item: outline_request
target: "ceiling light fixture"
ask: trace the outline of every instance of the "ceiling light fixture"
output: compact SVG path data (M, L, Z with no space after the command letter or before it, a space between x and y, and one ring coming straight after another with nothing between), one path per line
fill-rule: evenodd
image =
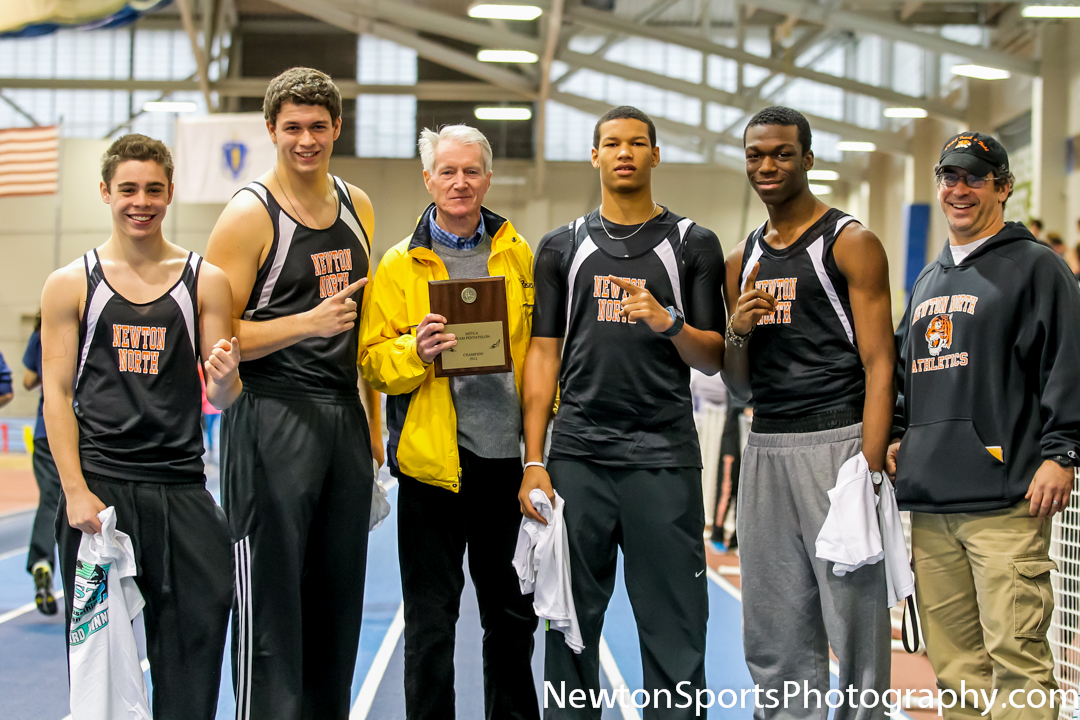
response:
M830 170L810 170L807 174L808 180L829 181L834 181L838 180L840 176L838 172Z
M479 107L475 108L474 113L475 117L480 120L491 120L522 121L531 119L532 115L531 108L527 107L507 107L497 106L495 107Z
M542 8L532 5L489 4L485 3L472 6L467 12L470 17L482 19L494 19L527 21L534 20L542 14Z
M1006 70L973 64L964 64L962 65L956 65L951 68L951 72L955 75L965 76L977 79L988 80L1008 79L1012 74Z
M815 195L826 195L832 193L832 189L830 186L818 184L812 184L811 182L808 186L811 192Z
M1034 18L1080 18L1080 6L1070 5L1029 5L1024 7L1021 12L1023 17Z
M487 49L479 51L476 58L482 62L513 63L536 63L538 60L538 56L531 52L520 50L504 50Z
M885 117L894 118L911 118L918 119L928 117L928 111L922 108L914 107L891 107L883 109L883 113Z
M876 150L876 145L870 142L848 141L841 141L837 143L837 149L843 152L872 152Z

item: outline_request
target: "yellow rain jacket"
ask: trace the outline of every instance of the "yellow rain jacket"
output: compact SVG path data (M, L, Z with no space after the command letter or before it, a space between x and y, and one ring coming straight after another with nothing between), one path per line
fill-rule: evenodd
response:
M366 288L360 334L360 361L362 376L376 389L388 395L386 418L390 436L387 451L389 466L394 476L408 476L457 493L461 474L457 441L457 420L448 378L435 378L433 364L423 364L416 350L415 331L429 311L428 281L449 279L445 265L432 249L429 221L435 206L431 204L421 216L413 233L384 254L371 284ZM511 355L518 395L522 393L523 364L530 341L534 296L532 251L507 220L482 207L485 227L493 242L488 262L489 275L505 277Z

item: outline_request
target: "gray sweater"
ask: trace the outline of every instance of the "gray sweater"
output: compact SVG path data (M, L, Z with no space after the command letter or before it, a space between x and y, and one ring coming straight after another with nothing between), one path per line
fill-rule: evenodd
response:
M520 439L522 431L521 409L513 372L496 374L458 376L450 378L452 398L457 416L457 440L459 445L480 457L489 458L520 457ZM464 279L489 277L487 262L491 252L492 239L486 234L478 246L470 250L456 250L433 241L432 249L445 264L450 279Z

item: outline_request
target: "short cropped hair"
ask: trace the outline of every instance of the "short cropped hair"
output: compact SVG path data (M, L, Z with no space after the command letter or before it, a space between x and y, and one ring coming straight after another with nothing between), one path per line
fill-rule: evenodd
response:
M603 124L610 121L620 119L635 119L647 125L650 143L652 147L656 147L656 131L655 124L647 114L635 107L623 105L611 108L599 118L594 128L593 147L598 149L600 141L600 129Z
M450 140L462 145L479 145L482 152L483 171L485 175L492 171L492 162L493 156L491 146L485 135L475 128L463 124L443 126L436 132L424 127L418 141L418 148L424 170L430 174L434 169L435 156L439 143L444 140Z
M101 175L103 181L108 188L115 174L117 168L121 163L129 160L142 161L152 161L162 166L169 183L172 183L174 164L170 151L163 142L141 134L132 134L122 136L113 142L102 156L101 165Z
M304 67L294 67L282 73L269 82L264 99L263 108L265 119L272 125L276 124L276 119L284 103L289 102L298 105L312 105L325 107L329 111L332 122L336 122L342 113L342 102L340 93L330 76L316 69Z
M810 126L804 115L798 111L784 106L771 106L761 110L750 119L743 134L744 148L746 141L746 132L750 127L768 125L793 126L797 127L798 139L804 155L811 151L812 135Z

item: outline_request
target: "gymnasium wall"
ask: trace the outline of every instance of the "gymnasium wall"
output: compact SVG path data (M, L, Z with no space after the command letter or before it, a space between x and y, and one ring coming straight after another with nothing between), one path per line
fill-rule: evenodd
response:
M59 202L53 197L0 198L0 351L14 371L16 399L0 411L0 416L30 416L35 412L38 394L21 391L22 355L38 307L42 285L53 268L54 231ZM587 163L549 162L546 197L533 200L531 161L504 160L495 162L493 184L484 205L509 219L534 248L547 231L595 208L601 200L596 171ZM726 252L766 218L763 206L749 190L744 174L720 166L661 164L654 174L654 194L657 201L715 231ZM411 232L417 216L431 200L423 185L420 160L367 159L345 158L333 161L331 171L367 191L376 210L375 258ZM99 195L99 160L108 142L65 138L62 142L61 192L59 210L61 224L60 261L65 264L106 240L111 228L109 212ZM200 253L205 251L207 239L223 206L180 204L173 204L165 221L165 237ZM851 195L853 213L873 212L857 190ZM847 209L846 187L839 183L838 192L824 199ZM891 234L899 241L900 227ZM889 255L900 258L899 249Z

